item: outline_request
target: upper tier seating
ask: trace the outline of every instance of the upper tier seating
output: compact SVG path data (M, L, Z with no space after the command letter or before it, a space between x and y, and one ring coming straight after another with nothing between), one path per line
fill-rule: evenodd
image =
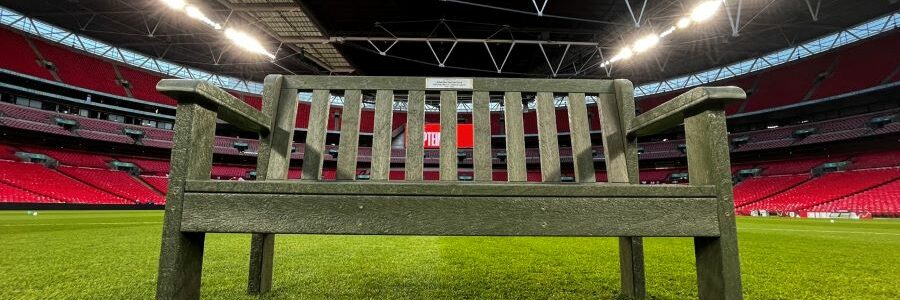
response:
M894 150L890 151L886 151L870 153L865 153L857 155L851 158L852 163L849 168L852 169L861 169L872 168L891 167L900 166L900 150Z
M900 44L900 33L895 32L886 36L852 46L840 52L837 64L831 73L813 95L813 98L822 98L860 90L878 85L887 80L900 63L900 55L896 55Z
M175 100L168 97L156 91L156 85L161 79L161 78L144 71L140 71L125 67L120 67L119 69L124 79L129 82L131 91L134 98L166 105L174 106L177 104Z
M0 47L0 68L7 69L17 72L49 80L54 80L52 74L45 68L38 63L38 59L30 45L27 42L25 37L9 30L5 28L0 28L0 41L2 41L2 47Z
M79 54L67 49L57 46L51 45L41 41L34 41L35 45L40 52L44 55L44 58L52 62L56 67L57 74L64 83L96 91L119 96L126 96L125 89L117 82L118 78L112 64L88 55Z
M4 183L25 189L31 192L60 200L67 203L98 204L129 204L133 203L120 197L104 192L38 164L4 161L0 161L0 180Z
M869 190L810 208L809 211L820 212L837 212L844 211L863 212L868 212L877 217L900 217L900 180L895 180L886 184L873 188Z
M900 177L900 169L877 169L873 170L859 170L829 173L799 185L783 193L778 194L758 202L747 205L739 208L743 212L754 210L778 211L782 212L791 211L799 211L820 204L858 193Z
M779 67L769 71L759 77L756 88L745 107L745 112L750 112L797 103L804 101L807 94L815 85L819 75L827 70L834 60L834 54L824 54L824 56L819 56L791 63L787 66Z
M157 203L164 203L164 198L160 194L153 191L140 183L133 177L122 171L62 166L59 171L72 177L87 183L104 191L138 203L146 203L150 202Z

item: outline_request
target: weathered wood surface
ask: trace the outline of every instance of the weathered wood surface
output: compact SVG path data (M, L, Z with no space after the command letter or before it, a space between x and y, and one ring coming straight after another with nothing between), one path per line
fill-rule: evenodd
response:
M553 94L549 92L538 92L536 98L536 113L539 137L540 165L541 173L543 182L558 182L561 178L561 164L559 154L559 148L556 118L555 100Z
M504 110L506 149L506 163L508 178L508 182L524 182L527 178L526 162L525 157L523 115L522 96L520 92L506 92L504 96Z
M695 237L695 252L697 268L698 291L701 299L742 299L742 290L739 255L736 230L729 153L729 143L723 103L713 103L686 111L685 127L688 162L688 169L691 185L714 185L717 191L717 214L720 237Z
M344 95L344 99L342 111L341 132L339 143L337 168L336 173L336 179L341 180L354 180L356 176L359 139L359 131L361 111L361 105L362 95L360 90L347 90Z
M184 232L184 187L187 180L209 180L212 163L212 153L215 134L216 112L198 103L187 102L177 104L174 143L171 155L172 166L169 179L169 189L167 194L157 281L157 299L199 299L205 236L203 232Z
M585 97L585 93L570 93L568 96L567 108L572 148L572 155L575 174L575 181L581 183L596 182L592 144L589 131L590 130Z
M440 142L439 177L441 181L456 181L458 178L457 135L457 91L441 91L440 94Z
M600 95L598 99L603 137L604 151L606 160L608 181L616 183L628 183L637 184L639 179L636 139L627 136L625 132L635 117L632 84L626 80L614 80L614 87L615 94L611 96ZM624 236L619 238L620 272L621 292L631 298L645 298L646 294L642 236Z
M373 135L371 165L371 180L380 181L385 181L389 179L391 152L392 128L392 120L394 95L392 90L379 90L376 92L375 107L375 121Z
M308 127L304 149L304 157L301 178L303 180L317 180L321 179L323 162L325 153L325 144L326 132L330 109L330 91L318 89L313 91L311 108L310 106Z
M410 181L419 181L423 180L424 155L424 103L425 93L421 90L409 91L407 107L407 139L405 170L405 180Z
M490 96L488 92L473 92L473 109L474 143L473 155L474 175L474 180L482 182L492 181L493 162L491 142L490 103Z
M230 124L244 130L256 132L269 131L270 117L266 115L221 89L204 80L174 79L162 79L156 86L158 91L181 102L188 102L197 103L209 107L217 112L217 117Z
M186 183L186 191L197 193L211 193L215 192L239 194L303 194L336 195L358 194L391 196L396 195L421 196L435 195L458 196L490 196L579 197L644 197L648 198L691 197L716 197L715 189L711 186L694 186L661 184L655 185L617 184L613 183L603 184L542 183L518 183L496 182L485 183L475 182L401 182L341 181L324 182L320 181L302 181L278 180L237 182L224 180L191 180Z
M672 128L682 123L685 119L685 111L690 110L692 108L713 104L724 105L734 102L746 99L746 93L740 88L732 86L726 87L700 87L692 89L636 117L631 125L628 128L628 136L643 136L655 134Z
M424 90L426 86L425 77L400 77L378 76L325 76L303 75L287 75L285 88L292 89L324 89L339 90L348 89L371 90ZM504 92L508 91L529 92L541 92L546 91L553 92L612 93L612 80L584 79L569 79L565 80L545 79L510 78L482 78L474 77L473 82L473 91L491 91Z
M718 236L717 219L714 215L716 198L587 198L543 196L539 197L453 196L375 196L362 194L332 195L299 194L291 195L208 193L186 193L184 210L183 231L343 234L529 236Z

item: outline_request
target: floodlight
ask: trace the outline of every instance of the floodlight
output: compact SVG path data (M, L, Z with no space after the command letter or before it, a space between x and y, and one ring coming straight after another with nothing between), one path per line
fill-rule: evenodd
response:
M276 57L267 51L261 44L259 41L245 33L239 31L232 28L228 28L225 31L225 36L231 40L240 47L252 52L264 55L272 59Z
M691 25L691 21L689 18L685 17L679 20L676 25L677 25L678 28L682 29L686 28Z
M721 5L721 0L713 0L700 3L692 12L690 18L695 22L702 22L707 20L711 18L716 12Z
M676 26L671 26L671 27L661 33L660 33L659 37L662 38L667 36L674 32L676 30Z
M219 30L222 28L221 25L213 21L209 18L201 11L197 7L192 5L185 6L185 12L188 16L192 18L200 21L212 27L217 30Z
M616 55L609 62L613 62L627 59L633 56L633 52L629 47L625 47Z
M659 37L655 34L651 34L637 40L633 45L633 51L639 53L643 52L651 48L656 45L659 41Z
M184 9L187 4L184 0L161 0L162 2L171 8L176 10L180 10Z

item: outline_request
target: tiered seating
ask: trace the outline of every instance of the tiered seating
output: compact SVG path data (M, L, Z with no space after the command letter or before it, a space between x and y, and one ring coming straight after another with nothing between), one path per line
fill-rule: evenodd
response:
M15 160L19 159L14 155L17 151L17 149L16 149L11 146L3 144L0 144L0 160Z
M894 150L892 151L887 151L861 154L854 156L851 160L852 162L849 168L852 169L861 169L872 168L891 167L900 166L900 150Z
M842 198L835 201L826 203L810 208L809 211L820 212L831 212L846 211L859 212L863 213L868 212L877 217L900 217L900 180L895 180L888 183L857 194Z
M764 163L759 166L763 169L762 175L771 175L794 174L809 173L814 168L824 163L829 159L826 158L810 158L808 159L799 159ZM830 159L834 161L838 161L841 159Z
M18 187L40 195L57 199L67 203L96 204L130 204L131 202L119 197L107 193L49 169L40 164L0 161L0 181L10 185Z
M794 63L788 66L781 67L768 71L759 77L756 90L745 107L745 112L749 112L792 104L803 101L808 92L814 87L819 74L826 71L833 61L833 54L825 54L824 56L816 57Z
M64 83L100 92L121 96L126 96L124 87L118 84L116 74L112 64L106 62L91 56L79 54L66 49L39 41L35 41L35 45L44 56L44 58L52 62L56 67L57 73Z
M72 177L87 183L104 191L138 203L164 203L163 197L140 183L134 178L122 171L62 166L58 170Z
M741 211L762 210L785 212L790 211L799 211L820 204L858 193L900 177L900 169L879 169L877 170L862 170L828 173L822 176L806 182L791 189L758 202L741 207Z
M166 177L152 176L148 176L142 175L139 177L151 186L165 195L168 191L168 178Z
M152 174L163 175L169 173L170 169L169 161L165 160L146 159L136 158L124 158L120 160L120 161L133 163L138 166L143 174Z
M0 181L0 203L59 203L61 202L52 198L40 195L27 191Z
M746 179L734 186L734 198L735 206L739 207L757 201L788 189L809 179L809 175L785 175L780 176L776 176L754 177Z
M164 95L155 90L156 85L161 79L161 78L144 71L139 71L126 67L120 67L119 69L124 79L130 83L130 86L133 97L138 99L166 105L174 106L177 104L175 100Z
M255 167L247 166L241 166L219 165L213 165L212 167L211 174L213 178L228 179L232 178L243 177L247 171L255 170Z
M34 52L23 36L4 28L0 28L0 41L3 41L3 45L0 49L0 68L41 78L49 80L53 80L51 73L45 68L39 65L37 58Z
M836 66L830 75L814 93L814 98L822 98L860 90L878 85L888 77L900 63L900 57L896 54L897 46L900 42L900 34L895 33L884 37L853 46L841 52Z
M108 168L108 161L113 160L106 156L96 154L86 153L69 150L62 150L33 147L22 147L22 150L27 152L44 154L56 160L63 165L87 167L104 168Z

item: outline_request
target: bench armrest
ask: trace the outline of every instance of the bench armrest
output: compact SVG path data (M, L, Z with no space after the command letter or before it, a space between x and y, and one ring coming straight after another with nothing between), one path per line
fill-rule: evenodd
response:
M241 129L256 132L269 132L271 122L270 117L264 114L223 90L203 80L173 79L163 79L157 85L157 90L181 103L196 103L216 111L218 118Z
M706 107L713 104L724 105L747 98L742 88L731 86L726 87L700 87L692 89L636 117L632 122L631 126L628 130L628 136L632 137L656 134L681 124L684 120L685 112L692 109Z

